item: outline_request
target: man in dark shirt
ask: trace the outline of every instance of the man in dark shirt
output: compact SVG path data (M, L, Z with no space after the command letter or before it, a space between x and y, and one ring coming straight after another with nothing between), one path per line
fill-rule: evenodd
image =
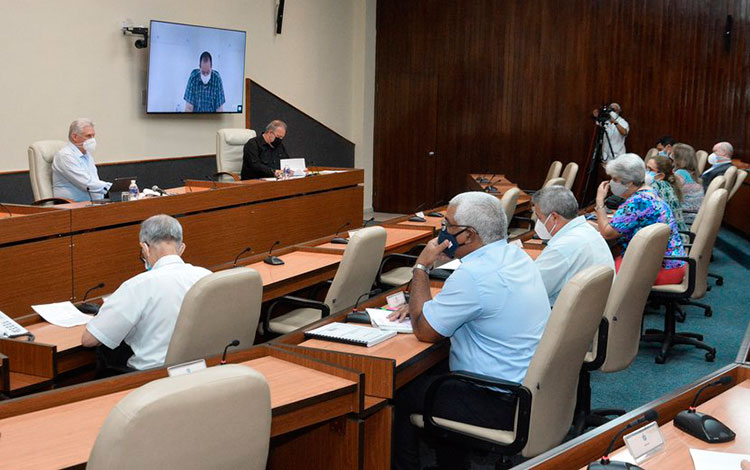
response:
M705 192L713 179L718 176L723 175L732 164L733 146L728 142L719 142L713 146L712 152L708 157L708 163L712 166L701 175L702 185Z
M275 120L267 125L264 133L249 140L244 146L243 161L241 172L241 180L269 177L278 177L281 175L280 160L289 158L282 141L285 136L287 127L283 121Z

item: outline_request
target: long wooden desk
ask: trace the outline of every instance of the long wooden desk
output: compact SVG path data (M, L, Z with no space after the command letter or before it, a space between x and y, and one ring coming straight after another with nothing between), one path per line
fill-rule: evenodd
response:
M365 424L356 416L365 410L362 388L362 374L267 346L257 346L228 355L229 362L244 364L257 370L265 376L269 384L272 410L271 447L267 468L287 468L293 462L300 468L361 468L363 457L360 445L364 440ZM0 469L45 468L74 468L85 464L102 423L115 404L131 390L152 380L165 377L167 372L163 368L99 381L84 385L0 403ZM217 366L219 357L208 360L209 366ZM388 413L382 406L376 413Z
M515 184L508 180L504 175L498 174L494 175L480 174L467 174L467 189L471 191L484 191L496 197L501 198L508 189L517 188L521 191L517 203L515 214L526 212L531 210L531 196L522 190ZM481 183L477 180L481 177L489 181ZM489 188L494 188L494 192L489 192Z

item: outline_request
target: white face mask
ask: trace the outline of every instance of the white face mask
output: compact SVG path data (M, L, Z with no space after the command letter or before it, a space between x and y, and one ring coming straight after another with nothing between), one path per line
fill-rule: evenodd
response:
M208 83L210 81L211 75L210 73L207 75L200 74L200 76L201 80L204 85Z
M543 223L539 218L536 222L534 230L541 240L548 240L552 238L552 234L547 229L545 225L551 216L551 213ZM552 230L555 230L556 224L554 225Z
M95 152L97 143L96 142L95 138L91 138L83 142L83 147L86 152L86 153L90 154L94 152Z
M612 193L616 196L620 197L627 192L628 187L629 186L622 183L615 181L611 181L610 186Z
M649 171L647 171L645 177L645 181L644 181L646 185L650 185L652 184L654 180L654 176L653 172Z
M712 165L716 165L718 162L720 157L716 154L715 153L711 153L708 157L707 162Z

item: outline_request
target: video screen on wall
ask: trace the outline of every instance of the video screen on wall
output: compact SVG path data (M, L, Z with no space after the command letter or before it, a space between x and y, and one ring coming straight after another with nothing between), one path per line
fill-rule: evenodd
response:
M150 24L147 113L242 113L243 107L244 76L246 32L152 20Z

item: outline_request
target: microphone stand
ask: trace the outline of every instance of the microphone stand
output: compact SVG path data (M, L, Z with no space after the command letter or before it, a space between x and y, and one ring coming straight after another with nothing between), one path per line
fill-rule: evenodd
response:
M348 244L348 239L344 237L339 237L338 234L345 228L351 224L348 220L346 223L337 230L334 237L331 241L331 243L336 244Z
M280 242L281 241L276 241L271 247L269 251L268 256L264 258L263 262L270 265L282 265L286 263L281 259L276 256L272 256L271 253L275 246L279 244Z

